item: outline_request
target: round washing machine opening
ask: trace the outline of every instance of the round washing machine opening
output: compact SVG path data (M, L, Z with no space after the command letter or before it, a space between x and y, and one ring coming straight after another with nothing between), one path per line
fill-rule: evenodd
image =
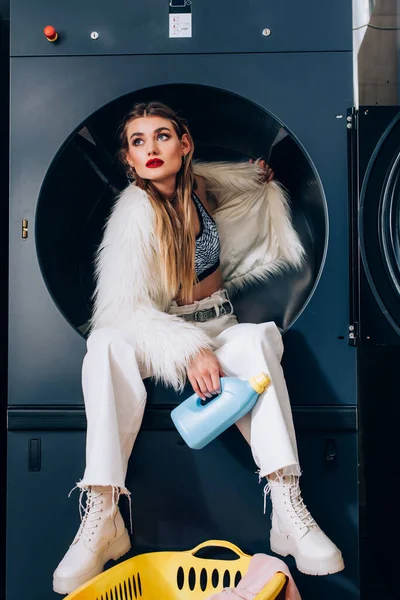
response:
M253 284L232 297L239 321L254 322L275 321L282 330L287 330L300 314L311 297L322 268L327 240L325 197L317 174L301 145L279 120L266 110L245 98L220 89L192 84L178 84L147 88L121 97L102 107L80 124L57 153L43 181L36 212L36 245L40 267L49 292L61 312L71 325L82 335L86 334L91 310L93 287L93 257L101 239L104 225L116 196L129 183L117 158L118 145L117 130L123 118L136 102L156 100L165 103L187 119L195 144L195 159L244 161L264 157L275 171L275 178L283 184L289 192L294 225L306 250L306 260L302 270L288 270L272 277L268 282Z
M360 199L360 220L359 224L361 257L369 285L378 305L389 322L396 332L400 335L400 150L399 145L400 115L397 115L384 133L375 149L367 170L362 187Z

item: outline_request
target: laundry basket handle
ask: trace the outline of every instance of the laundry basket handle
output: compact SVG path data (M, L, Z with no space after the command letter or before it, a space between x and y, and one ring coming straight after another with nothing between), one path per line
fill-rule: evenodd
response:
M220 547L224 548L229 549L235 553L240 557L247 557L250 555L245 554L239 547L232 543L227 541L221 540L210 540L203 542L188 552L194 556L200 549L208 547Z

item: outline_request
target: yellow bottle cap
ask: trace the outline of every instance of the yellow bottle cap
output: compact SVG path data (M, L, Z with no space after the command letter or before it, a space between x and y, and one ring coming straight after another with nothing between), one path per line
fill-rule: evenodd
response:
M249 379L249 383L258 394L261 394L268 386L271 382L270 378L266 373L262 372L259 374Z

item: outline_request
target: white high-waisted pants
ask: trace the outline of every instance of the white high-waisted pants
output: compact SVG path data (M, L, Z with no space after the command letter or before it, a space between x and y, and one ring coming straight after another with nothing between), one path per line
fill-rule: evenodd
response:
M133 347L125 337L123 331L106 328L93 331L87 341L87 353L84 359L82 375L84 397L87 420L86 467L83 479L78 484L82 489L92 485L115 486L126 492L125 479L128 461L141 424L146 403L146 391ZM283 351L282 338L277 326L272 322L257 324L239 324L234 314L222 316L196 325L201 328L216 341L218 348L215 352L226 375L247 379L263 371L270 375L271 383L260 396L254 408L237 423L238 428L249 443L261 477L282 469L288 474L300 474L296 442L289 397L280 362ZM174 314L188 313L217 305L226 300L219 291L207 298L191 305L179 307L174 302L169 311Z

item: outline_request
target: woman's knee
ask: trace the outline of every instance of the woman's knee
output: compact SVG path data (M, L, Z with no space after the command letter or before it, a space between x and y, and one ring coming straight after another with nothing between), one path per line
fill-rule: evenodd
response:
M276 355L279 361L282 359L284 348L283 343L282 336L280 331L274 322L267 322L259 324L260 333L263 343L268 345L272 349Z
M259 325L250 323L244 323L239 325L239 328L235 337L237 341L243 344L244 346L248 344L261 343L263 335L260 329Z
M243 348L255 346L260 349L269 347L275 353L279 360L281 359L283 352L283 346L282 337L275 323L271 322L255 324L248 323L241 324L235 339Z

